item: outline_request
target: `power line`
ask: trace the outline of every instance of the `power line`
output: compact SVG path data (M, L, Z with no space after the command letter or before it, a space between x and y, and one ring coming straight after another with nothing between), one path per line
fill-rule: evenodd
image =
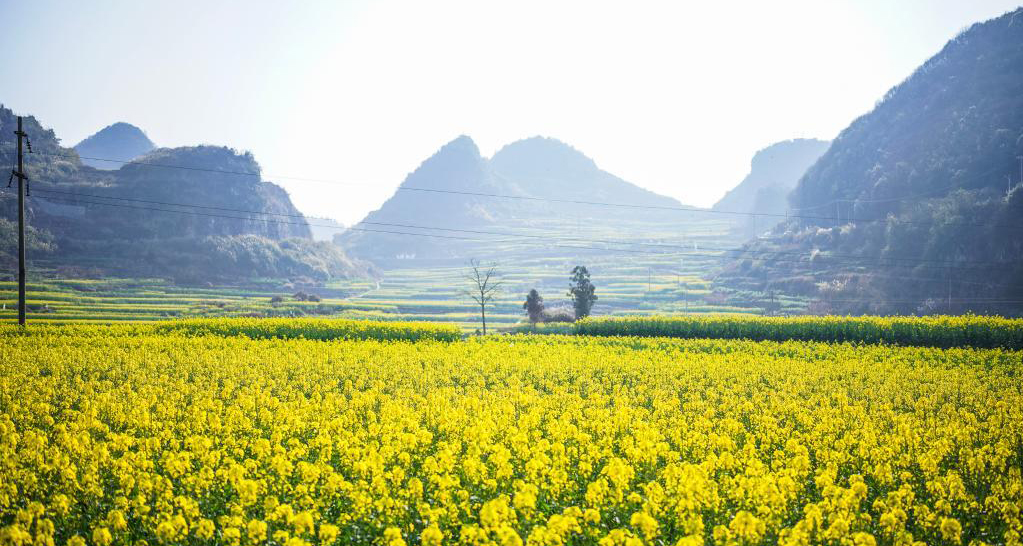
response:
M201 205L120 197L45 189L36 189L45 193L55 193L83 197L145 203L181 207L188 207L239 213L302 218L308 218L300 214L277 213ZM516 237L549 239L550 235L523 234L417 225L367 221L357 222L363 224L390 227L444 231L507 237ZM957 265L963 263L944 260L870 256L860 256L840 254L828 254L826 258L839 258L861 260L924 263L933 263L947 265ZM663 243L650 243L638 241L617 241L613 240L571 237L562 239L587 243L649 246L682 250L688 249L687 245ZM805 252L762 250L712 247L704 245L703 250L749 254L793 255L802 256ZM1017 261L984 261L975 260L970 262L976 264L1002 265L1018 263ZM314 227L338 227L309 224Z
M654 210L753 217L773 217L781 219L795 219L837 221L842 220L837 216L815 216L779 213L763 213L654 205L649 205L568 199L546 198L541 197L465 191L446 189L415 187L399 185L395 191L412 191L428 193L494 198L540 202L650 210ZM123 160L42 152L34 152L35 154L62 157L68 159L76 158L161 168L183 169L183 170L258 177L264 176L275 179L350 185L372 186L367 184L335 180L263 174L259 172L211 169L132 160ZM965 225L977 227L1006 227L1023 230L1023 225L1011 224L955 222L950 225ZM886 218L845 218L849 222L871 222L884 220ZM936 224L933 221L900 220L901 223L927 225ZM818 207L808 207L802 210L807 210Z
M937 197L934 194L962 187L958 184L953 184L940 188L927 190L926 192L898 197L877 199L858 199L838 198L824 203L807 207L792 207L792 210L800 211L809 210L817 210L838 203L844 203L865 204L874 203L891 202L930 197Z
M484 240L467 237L436 234L406 232L349 227L345 228L334 226L309 224L304 222L289 222L266 219L257 219L239 216L231 216L190 211L137 206L115 203L108 203L75 199L49 198L45 199L74 204L81 203L163 212L229 219L252 221L290 225L301 225L338 229L343 229L367 232L401 235L418 236L447 239L455 239L481 243L520 242L516 241ZM656 254L661 255L666 253L617 248L611 249L604 248L554 244L547 244L547 246L588 250L608 251L634 253Z
M872 279L878 279L901 280L943 283L948 282L948 278L926 277L899 275L882 275L872 271L860 273L850 272L844 273L845 276L868 276ZM981 286L987 288L1004 288L1009 286L1013 283L1002 283L970 281L962 279L957 279L952 282L958 285L970 285ZM747 279L755 281L764 281L763 277L748 275L729 275L728 277L732 279ZM811 275L820 276L822 273L810 273ZM839 275L829 275L830 278L840 276ZM948 268L936 268L935 269L945 270Z
M210 217L290 225L302 225L335 229L347 229L338 226L320 225L303 222L291 222L261 218L256 218L171 209L165 209L104 202L46 197L47 200L77 204L82 203L108 206ZM619 248L607 248L545 243L545 246L583 250L592 250L670 256L695 256L713 258L726 258L727 256L693 252L661 252ZM480 243L523 242L512 240L484 240L459 236L350 227L355 231L461 240ZM954 269L973 269L980 266L955 265L951 266L938 266L876 263L871 265L879 267L888 267L923 268L945 270L950 267ZM518 238L541 238L548 242L551 238L548 236L507 234L503 233L466 230L451 230ZM777 258L769 258L773 262L796 263L806 265L813 265L808 260L788 260ZM776 252L736 249L725 249L724 252L748 253L758 252L772 254ZM601 242L577 238L561 240L588 242ZM422 226L417 229L450 230L450 228L437 228ZM609 242L614 245L628 245L637 243L619 242ZM404 226L401 224L391 224L379 223L386 226ZM752 259L768 260L768 258L757 258ZM873 259L857 257L856 259ZM956 262L959 264L972 262ZM860 266L865 264L852 264Z
M191 204L132 198L72 192L49 189L40 189L35 190L41 192L104 199L144 203L171 206L197 208L211 210L218 210L232 212L286 217L301 218L305 219L310 218L321 220L332 220L334 219L310 216L302 214L280 213L229 208L195 204Z
M864 199L856 198L852 199L844 198L837 198L822 204L815 205L808 207L793 207L792 210L800 211L820 209L838 203L848 203L861 204L891 202L902 201L910 199L936 197L935 193L947 191L963 187L956 183L939 188L933 188L921 193L916 194L890 198L870 199ZM998 166L992 166L979 177L985 178L1003 169ZM1021 182L1023 182L1023 160L1021 160Z
M179 169L193 171L250 176L261 176L260 172L226 170L214 169L157 163L148 162L133 160L122 160L76 155L60 154L37 151L33 154L65 158L66 159L84 159L98 161L124 164L125 165L138 165L155 167Z
M878 300L866 299L828 299L827 302L850 303L901 303L920 304L928 299L946 301L945 298L923 298L916 300L904 299L888 300L882 299ZM953 303L974 303L997 304L1014 304L1023 303L1023 300L1011 300L980 298L953 298L949 301Z

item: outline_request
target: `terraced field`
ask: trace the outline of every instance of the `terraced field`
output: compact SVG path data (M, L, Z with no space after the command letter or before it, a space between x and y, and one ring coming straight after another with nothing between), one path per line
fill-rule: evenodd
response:
M323 289L317 292L326 293L319 302L295 300L291 293L271 286L250 288L226 287L180 287L162 279L45 279L28 285L28 316L31 321L49 323L80 322L155 321L175 318L221 316L293 316L314 315L377 314L393 311L393 307L365 303L353 304L336 290ZM4 281L0 283L0 321L16 320L17 288L16 282ZM373 286L368 283L352 283L353 289ZM284 301L277 303L270 302L274 296L284 297Z
M554 239L550 248L515 241L467 248L459 257L399 259L379 264L381 278L340 281L317 287L295 286L273 279L241 286L182 287L161 279L64 279L45 269L31 271L29 290L29 319L40 323L150 321L192 317L241 316L307 316L393 320L423 320L452 323L469 333L479 327L478 311L467 296L466 263L471 256L497 264L504 285L492 310L488 310L488 323L499 328L509 327L523 320L522 303L527 292L534 287L542 293L548 309L571 311L571 303L566 293L571 269L576 265L587 265L599 296L592 313L605 316L709 314L763 315L770 300L764 295L752 294L726 300L714 292L714 278L721 253L715 249L735 247L738 239L721 220L687 220L675 234L637 225L621 233L592 226L577 239ZM10 322L16 318L16 283L0 280L0 322ZM806 302L790 299L776 299L776 312L789 315L803 310ZM315 295L321 301L302 301L293 297L297 291ZM560 230L575 230L575 225L554 226ZM597 245L591 241L621 241ZM532 234L545 233L537 227Z

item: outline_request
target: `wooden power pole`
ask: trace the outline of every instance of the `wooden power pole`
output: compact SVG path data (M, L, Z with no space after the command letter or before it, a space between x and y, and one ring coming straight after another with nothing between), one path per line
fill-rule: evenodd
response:
M18 234L19 286L18 321L23 327L26 323L26 251L25 228L25 194L27 179L24 173L23 162L23 142L27 135L23 130L23 122L22 117L18 116L16 134L18 138L17 147L17 170L14 174L18 179Z

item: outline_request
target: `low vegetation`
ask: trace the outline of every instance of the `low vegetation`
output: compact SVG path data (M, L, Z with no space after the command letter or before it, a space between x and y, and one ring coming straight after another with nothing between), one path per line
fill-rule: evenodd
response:
M652 317L592 318L579 321L575 324L575 334L596 336L640 336L766 340L778 341L795 340L827 342L885 343L889 344L944 347L968 346L990 348L1023 349L1023 320L981 316L887 317L751 317L708 316L704 317Z
M254 339L364 340L417 341L427 340L442 341L454 341L461 338L460 329L451 325L421 322L402 322L330 319L263 318L257 319L233 318L208 318L204 319L191 319L144 324L90 325L34 325L27 329L12 325L0 325L0 337L27 337L66 336L77 337L196 336L246 337Z

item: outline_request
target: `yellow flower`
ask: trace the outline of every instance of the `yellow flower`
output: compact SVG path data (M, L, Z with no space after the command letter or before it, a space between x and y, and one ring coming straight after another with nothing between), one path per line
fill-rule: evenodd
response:
M103 527L98 527L93 530L92 537L93 543L97 546L109 546L113 541L113 537L107 528Z
M107 521L111 528L117 531L123 531L127 529L128 526L123 511L115 509L110 511L108 514Z
M54 496L53 500L51 502L51 506L58 515L64 516L69 512L71 501L67 495L59 494Z
M514 496L513 501L514 509L528 511L535 509L537 498L539 488L532 484L521 484Z
M406 544L402 537L401 531L395 527L388 527L384 532L383 538L385 546L406 546Z
M259 542L266 540L268 526L266 522L261 520L251 520L247 525L246 530L248 538L252 541Z
M484 503L480 511L480 523L485 528L496 528L500 527L504 524L513 522L515 518L514 510L509 506L507 497L502 496Z
M177 536L177 530L170 520L165 520L158 524L156 528L156 535L161 541L166 543L173 542Z
M258 500L259 488L259 483L254 480L240 479L237 486L240 501L243 506L249 506L253 504Z
M422 546L440 546L443 539L443 533L436 524L432 524L423 530L420 537Z
M641 512L635 512L630 519L630 525L635 528L639 529L645 539L648 541L652 540L657 534L658 530L658 525L656 520L648 514Z
M961 541L961 526L958 520L946 517L941 519L940 530L943 539L959 544Z
M763 537L766 530L766 526L765 522L747 511L739 511L729 524L728 530L741 541L749 544L758 543Z
M215 530L215 526L212 520L202 518L196 526L195 533L197 537L209 540L213 537Z
M314 530L314 522L312 514L308 511L303 511L294 516L292 523L296 533L301 534L312 534Z
M335 541L339 534L339 529L337 526L330 524L321 524L319 531L318 536L322 544L330 544Z

